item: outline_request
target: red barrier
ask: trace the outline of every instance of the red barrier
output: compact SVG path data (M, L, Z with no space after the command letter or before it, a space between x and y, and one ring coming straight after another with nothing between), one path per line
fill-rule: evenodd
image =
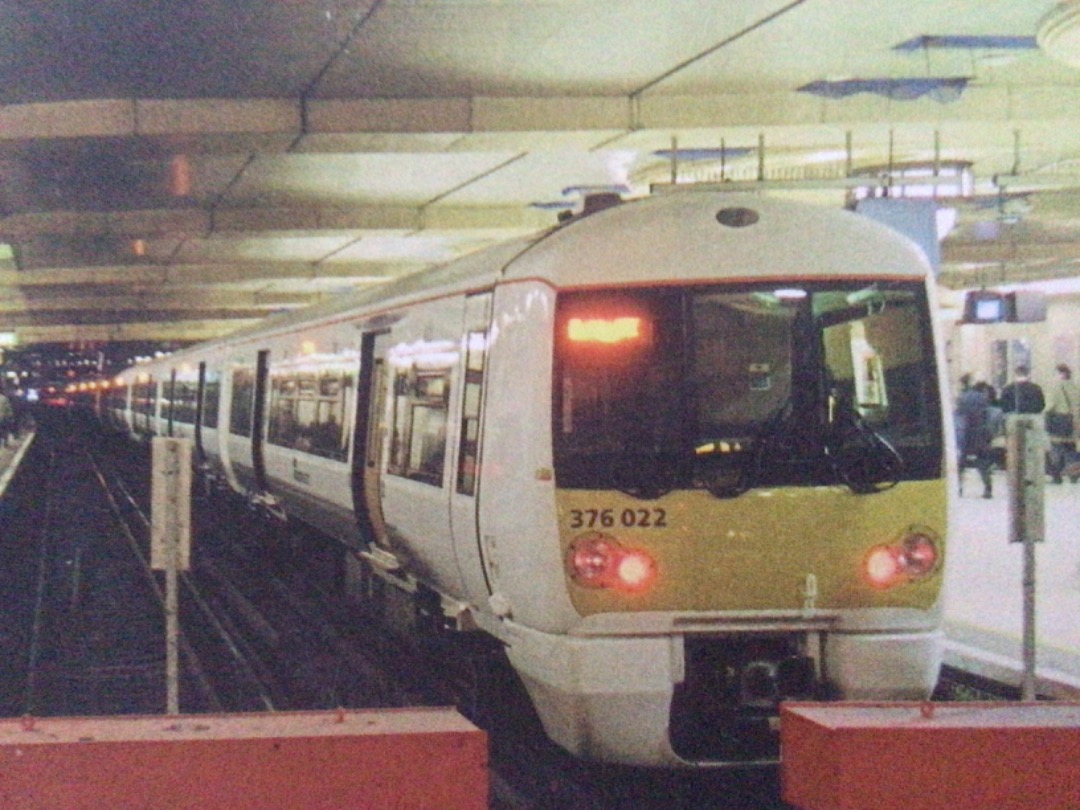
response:
M1080 807L1080 703L996 703L784 704L781 715L782 792L784 800L804 810L1042 810Z
M487 736L455 712L444 708L411 710L351 711L145 717L11 719L0 721L0 807L40 810L135 810L185 808L243 810L279 808L311 810L437 808L484 810L488 807Z

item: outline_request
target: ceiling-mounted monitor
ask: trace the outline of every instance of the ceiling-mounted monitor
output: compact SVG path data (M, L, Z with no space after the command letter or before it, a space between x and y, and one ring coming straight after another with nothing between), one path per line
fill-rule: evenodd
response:
M977 324L984 324L1004 322L1007 314L1005 296L999 292L989 290L969 291L965 297L962 323Z
M1010 292L983 289L969 292L965 296L963 316L961 323L970 324L1015 323L1027 323L1044 321L1046 317L1046 301L1045 294L1039 291L1021 290Z

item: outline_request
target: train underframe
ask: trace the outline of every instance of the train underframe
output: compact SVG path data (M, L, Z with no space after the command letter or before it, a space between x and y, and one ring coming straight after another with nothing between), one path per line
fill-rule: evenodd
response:
M779 704L785 700L921 700L933 692L940 664L941 632L935 631L892 633L847 633L789 629L674 634L645 637L582 637L550 635L515 627L508 655L528 690L549 736L576 755L618 762L664 766L750 766L775 764L779 755Z
M329 540L327 552L344 564L339 582L356 599L365 600L377 593L388 629L404 636L426 632L485 631L504 646L508 660L523 683L548 736L571 753L585 758L659 767L747 767L773 765L779 758L779 704L786 700L923 700L933 692L939 672L943 635L940 630L843 630L843 612L820 612L816 615L766 611L756 618L682 615L672 619L671 631L639 635L543 633L516 622L476 613L467 605L436 593L404 572L389 570L372 553L359 554Z

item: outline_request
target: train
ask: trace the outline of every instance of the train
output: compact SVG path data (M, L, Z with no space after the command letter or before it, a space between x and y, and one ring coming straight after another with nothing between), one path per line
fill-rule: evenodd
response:
M955 470L932 273L921 250L901 235L852 211L763 195L685 188L624 201L608 200L545 230L376 287L359 290L124 370L97 394L101 417L134 437L173 436L191 439L198 467L256 504L315 527L335 540L347 588L389 601L404 622L435 617L446 633L485 634L503 648L550 739L580 758L652 767L754 766L776 761L782 700L925 700L934 688L940 666L950 464Z

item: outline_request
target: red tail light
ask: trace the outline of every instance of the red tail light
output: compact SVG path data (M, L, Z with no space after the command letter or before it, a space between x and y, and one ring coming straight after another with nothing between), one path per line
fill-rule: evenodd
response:
M873 587L883 589L888 588L900 583L924 578L936 570L939 560L939 554L936 535L928 529L912 527L897 543L889 545L879 545L870 549L863 561L863 572L868 583Z
M580 536L573 541L567 553L566 560L568 575L579 585L590 588L613 588L629 592L640 592L649 588L655 580L657 573L656 562L649 553L641 549L628 549L621 545L616 539L597 532Z
M938 559L938 551L933 538L927 534L920 532L913 532L906 537L904 544L905 559L910 574L917 577L924 576L930 573L937 567Z

